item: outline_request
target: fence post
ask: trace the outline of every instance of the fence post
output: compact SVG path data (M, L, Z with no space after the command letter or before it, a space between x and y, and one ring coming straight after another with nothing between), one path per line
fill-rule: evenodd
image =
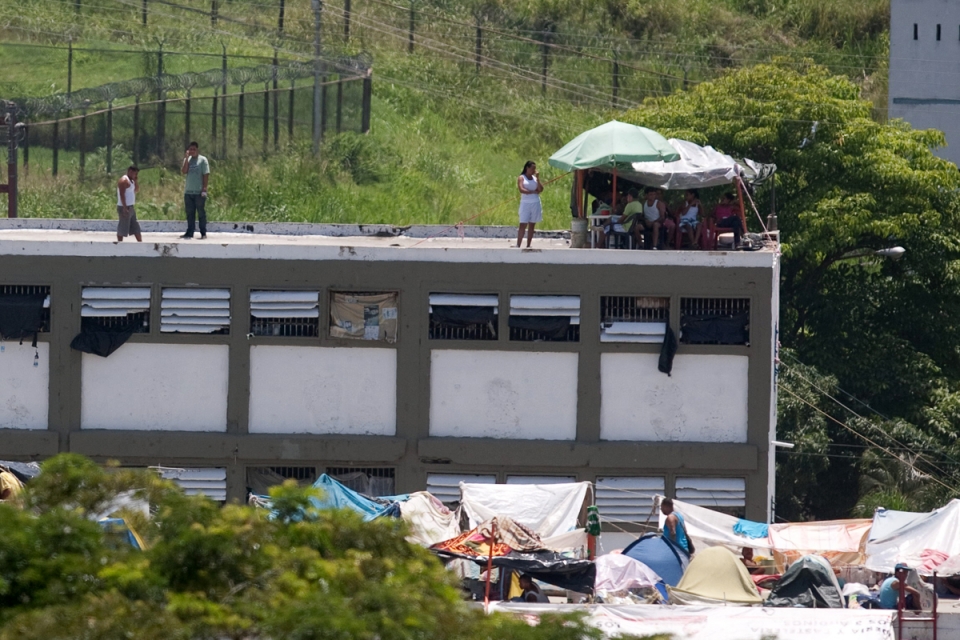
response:
M158 89L156 99L158 100L157 109L156 154L162 164L163 158L163 150L165 134L165 110L166 104L164 100L164 95L162 78L163 74L163 42L160 42L158 52L157 83Z
M312 132L313 140L313 156L319 156L320 141L322 136L321 111L321 88L320 84L321 66L320 58L321 54L321 29L322 7L321 0L312 0L312 7L314 15L314 79L313 102Z
M29 174L29 126L24 122L22 127L23 135L22 141L23 157L23 171L25 176Z
M211 28L217 28L218 10L218 0L211 0L211 10L210 12Z
M212 107L211 111L212 113L211 148L213 153L215 153L219 150L217 142L217 118L218 112L217 107L218 87L214 87L214 95L212 101Z
M140 155L139 151L140 117L140 97L138 94L135 99L135 103L133 117L133 164L139 164Z
M52 174L55 178L58 174L59 137L59 120L60 119L55 120L53 125L52 156ZM57 117L59 118L59 112Z
M269 135L269 123L270 101L270 84L268 82L264 84L264 98L262 119L263 129L263 150L262 152L265 157L268 151Z
M238 151L242 153L243 147L245 116L245 84L240 84L240 94L238 100Z
M613 53L612 72L612 102L614 107L618 106L619 83L619 69L618 50L614 49Z
M222 44L223 51L222 56L222 70L223 78L222 93L221 116L221 129L222 149L221 158L226 160L228 143L227 134L227 110L228 106L227 102L228 88L227 57L227 52L225 44Z
M295 90L295 80L291 78L291 86L289 92L288 119L287 123L288 133L288 142L292 143L293 139L294 125Z
M285 0L280 0L279 6L278 25L278 33L281 37L283 35L284 27L285 3Z
M274 146L275 150L279 150L279 96L278 85L279 85L278 52L276 46L274 52L272 74L272 91L273 113L273 130Z
M87 104L85 104L82 110L80 125L79 156L79 178L82 183L85 179L85 159L86 153L87 111Z
M191 90L187 88L185 99L184 110L185 108L185 136L184 145L185 149L189 145L190 139L190 130L191 108Z
M408 49L408 53L412 54L414 51L414 45L415 21L416 17L415 10L415 0L411 0L410 3L409 28Z
M327 128L327 94L328 90L327 83L329 79L327 75L322 76L321 99L320 135L322 140Z
M482 46L482 31L480 18L479 15L476 19L476 48L475 52L476 66L476 71L479 76L481 68Z
M371 104L372 92L372 69L368 69L367 73L363 80L362 105L362 113L361 128L363 133L367 133L370 129Z
M683 89L685 92L688 88L688 71L687 67L684 67L683 72Z
M8 218L16 218L18 215L18 187L17 164L17 132L16 106L8 102L6 119L8 138L8 177L6 186L8 199Z
M75 3L75 12L79 15L81 11L81 4L82 4L81 0L75 0L74 5Z
M112 174L113 134L113 102L111 99L108 103L107 117L106 134L106 172L108 175Z
M549 59L548 31L544 31L542 34L542 89L542 93L545 97L547 88L547 79Z
M68 55L67 92L68 104L70 101L70 97L72 93L73 48L72 43L72 36L68 41ZM72 122L68 119L66 123L65 141L65 145L68 149L71 143L72 133ZM70 114L69 109L64 115L69 118Z
M142 7L141 11L142 25L147 27L148 17L147 19L148 13L148 0L142 0Z
M342 108L343 86L342 74L338 75L337 91L336 114L336 130L338 134L341 132L342 126Z
M350 32L351 10L351 0L344 0L344 42L345 44L349 43Z

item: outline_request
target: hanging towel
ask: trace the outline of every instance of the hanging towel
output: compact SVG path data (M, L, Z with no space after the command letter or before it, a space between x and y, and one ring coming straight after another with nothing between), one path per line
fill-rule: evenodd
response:
M745 536L749 538L764 538L768 537L769 528L768 524L739 519L733 527L733 533Z

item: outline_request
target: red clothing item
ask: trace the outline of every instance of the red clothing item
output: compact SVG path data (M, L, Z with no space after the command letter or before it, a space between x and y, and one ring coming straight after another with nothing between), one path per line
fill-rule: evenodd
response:
M727 204L720 204L716 206L714 211L715 219L718 221L735 215L735 211L733 205Z

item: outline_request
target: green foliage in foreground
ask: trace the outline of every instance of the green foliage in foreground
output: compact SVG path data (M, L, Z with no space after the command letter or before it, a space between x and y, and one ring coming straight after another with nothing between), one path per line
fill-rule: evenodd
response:
M134 637L142 640L282 638L340 640L470 639L589 640L602 636L576 618L544 617L539 627L502 615L489 616L463 602L452 577L428 551L405 542L402 521L384 518L365 524L351 511L315 511L308 501L311 491L287 484L272 491L278 515L246 506L219 507L203 497L187 497L173 485L144 472L108 471L81 457L67 454L46 461L43 473L30 483L22 498L22 508L0 503L0 640L109 640ZM132 518L150 548L139 553L106 533L87 516L100 510L123 489L136 489L149 500L155 513L152 519Z
M914 508L934 506L960 488L956 439L960 424L960 331L954 319L960 306L960 176L955 165L934 156L931 149L945 144L940 131L919 131L902 122L876 123L856 84L812 63L800 73L791 66L772 64L739 70L684 93L648 102L628 115L629 120L674 136L710 144L728 153L777 164L776 187L783 251L779 337L799 360L834 378L810 387L811 371L804 375L809 381L781 379L781 387L804 389L803 385L844 422L897 455L901 467L919 466L930 490L923 499L916 491ZM787 517L805 515L819 501L819 515L845 515L854 505L852 462L812 457L803 481L794 462L780 467L791 472L784 482L808 484L806 505L796 504ZM834 444L867 443L830 420L815 430L815 448L826 432ZM879 414L858 405L863 418L826 400L843 389L871 405ZM908 250L900 261L883 261L871 251L899 245ZM821 414L811 414L805 421L787 419L797 437ZM781 392L781 416L798 411ZM831 451L857 460L863 449ZM757 194L762 209L770 196L768 187ZM811 491L815 477L830 490ZM783 363L788 372L795 362L787 357ZM879 489L869 483L863 487L869 493ZM752 215L751 224L759 230L759 221Z

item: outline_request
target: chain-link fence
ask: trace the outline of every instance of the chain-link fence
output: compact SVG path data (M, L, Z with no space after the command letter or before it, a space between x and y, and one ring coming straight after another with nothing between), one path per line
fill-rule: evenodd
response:
M198 140L205 155L220 159L256 154L267 154L299 139L311 139L314 128L315 100L319 100L320 135L348 131L365 132L369 129L371 100L371 62L368 55L327 57L318 62L320 91L315 99L313 62L274 60L254 66L236 66L224 55L219 68L173 74L165 72L163 52L157 53L157 74L36 98L16 98L9 102L19 122L18 142L24 170L76 175L80 179L95 172L111 173L131 163L144 167L177 165L189 141ZM200 59L209 63L209 56Z

